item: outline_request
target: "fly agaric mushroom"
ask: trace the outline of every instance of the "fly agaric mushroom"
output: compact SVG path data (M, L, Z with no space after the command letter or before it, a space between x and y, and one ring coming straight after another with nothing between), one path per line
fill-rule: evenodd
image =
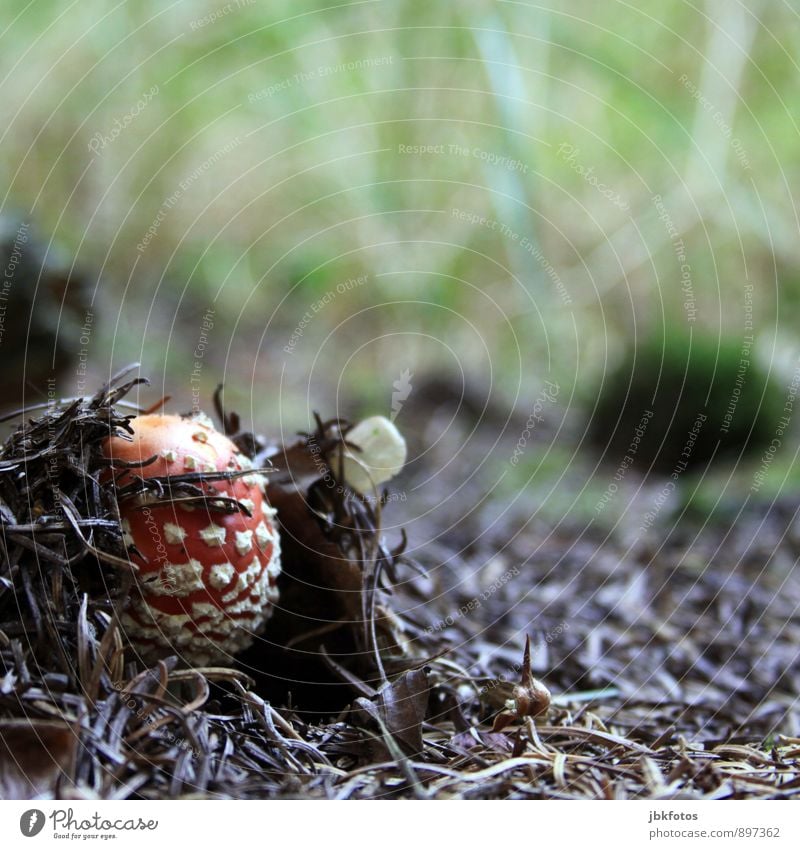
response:
M136 478L175 477L193 473L241 473L229 479L193 480L207 500L176 497L169 502L148 493L119 501L122 527L131 562L135 564L138 592L132 591L120 620L129 640L147 661L172 653L180 654L189 662L200 666L236 653L251 645L253 636L267 620L278 597L276 581L280 571L280 547L274 511L266 502L264 476L254 471L252 463L229 439L214 429L206 416L146 415L132 419L133 439L113 436L103 444L104 455L109 458L117 487L135 483ZM245 511L224 512L222 500L215 504L213 496L237 501ZM131 469L130 464L145 464Z

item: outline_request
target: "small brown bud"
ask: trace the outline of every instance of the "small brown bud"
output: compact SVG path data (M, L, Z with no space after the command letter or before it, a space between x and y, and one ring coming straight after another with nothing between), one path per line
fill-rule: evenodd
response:
M500 713L496 716L493 728L494 732L500 731L514 721L527 717L535 717L545 712L551 704L551 695L547 687L532 676L531 672L530 653L530 638L526 636L526 645L523 658L520 683L515 686L512 691L512 698L507 700L505 704L505 711Z

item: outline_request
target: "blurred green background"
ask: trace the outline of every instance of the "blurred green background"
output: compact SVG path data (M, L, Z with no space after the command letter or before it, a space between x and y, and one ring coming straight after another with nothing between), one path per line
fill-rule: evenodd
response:
M99 380L133 359L183 410L225 381L227 405L240 409L246 425L284 435L309 424L312 409L346 416L391 411L393 384L402 373L443 375L526 417L546 379L561 386L550 434L507 479L513 491L544 465L560 476L584 433L597 393L628 351L678 332L740 343L752 317L753 359L785 389L797 364L800 267L797 213L800 20L792 4L759 2L499 2L441 3L376 0L327 6L305 2L7 2L0 44L3 215L30 220L50 252L84 270L94 302L87 370ZM80 332L63 324L68 349L78 351ZM433 442L447 425L426 434Z

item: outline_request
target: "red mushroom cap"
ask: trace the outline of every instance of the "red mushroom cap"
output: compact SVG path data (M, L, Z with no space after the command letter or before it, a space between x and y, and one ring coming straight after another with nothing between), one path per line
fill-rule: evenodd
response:
M102 448L111 462L117 488L135 482L135 476L145 478L183 475L188 473L251 472L231 480L202 481L196 484L207 493L235 499L252 515L213 509L206 504L173 502L156 504L154 495L123 499L118 506L131 562L137 566L137 590L132 592L120 619L130 641L147 661L175 652L197 666L235 654L250 645L254 635L267 620L278 597L276 581L280 571L280 548L273 509L266 502L264 476L252 471L252 463L227 437L215 430L206 416L145 415L132 419L133 438L111 437ZM125 470L124 463L143 463L153 456L157 459L140 468Z

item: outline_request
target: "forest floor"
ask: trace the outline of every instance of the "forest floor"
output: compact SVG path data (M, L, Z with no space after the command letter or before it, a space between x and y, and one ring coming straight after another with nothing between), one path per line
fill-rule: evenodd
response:
M361 625L343 620L282 645L285 614L235 666L191 670L172 657L147 670L129 659L112 617L115 582L81 592L87 548L75 530L54 528L34 546L25 535L18 459L31 449L9 439L0 458L3 559L0 565L0 798L41 795L65 798L286 798L785 798L800 795L800 577L794 567L800 548L798 507L779 501L719 512L710 518L688 513L677 523L637 536L624 521L602 525L566 511L560 520L542 511L535 487L521 487L515 499L491 499L477 476L463 474L491 450L492 432L457 453L443 441L409 467L378 514L388 543L373 557L363 591L373 618L373 645L360 642ZM116 395L89 412L73 410L52 437L64 448L101 434ZM541 714L507 704L526 671L523 654L530 637L530 672L553 696ZM413 455L436 416L450 416L445 400L408 433ZM83 518L103 518L103 501L76 497L71 501ZM643 483L630 476L627 495L651 501L661 482ZM408 537L404 556L393 550L404 527ZM287 553L286 574L305 568ZM353 563L353 548L343 543L341 562ZM325 591L338 592L337 577Z

